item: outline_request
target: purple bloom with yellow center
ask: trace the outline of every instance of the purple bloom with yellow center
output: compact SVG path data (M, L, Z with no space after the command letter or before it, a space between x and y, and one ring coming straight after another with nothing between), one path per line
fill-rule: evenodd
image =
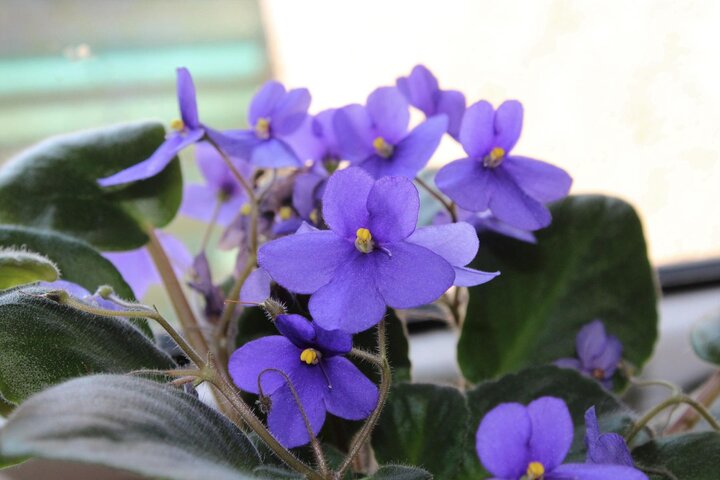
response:
M600 433L598 422L594 406L586 411L585 416L586 429L585 440L587 451L586 462L596 464L605 464L624 465L630 467L634 467L634 463L626 442L622 436L616 433Z
M377 387L359 371L357 367L342 355L352 350L352 339L350 335L338 330L328 331L299 315L277 315L275 324L282 336L268 336L247 343L233 353L228 366L232 380L240 389L269 398L268 427L281 444L290 449L310 442L310 438L304 417L306 417L313 433L317 434L322 427L327 413L349 420L360 420L366 418L376 406L378 397Z
M178 101L181 119L174 120L171 124L173 131L153 154L147 159L111 176L98 180L99 184L104 187L121 184L153 177L162 171L176 156L183 149L199 141L209 130L199 120L194 83L190 74L186 68L177 68L177 89Z
M183 201L180 208L180 212L187 216L206 222L214 221L223 226L228 226L239 212L247 199L246 192L214 147L207 143L203 142L197 144L195 148L196 156L199 168L206 182L205 184L189 184L184 187ZM252 174L252 167L246 162L235 159L231 159L237 171L246 178L250 178Z
M504 403L497 406L487 413L482 420L476 434L476 449L481 462L487 471L497 480L606 480L611 479L634 480L647 480L647 476L633 467L622 465L585 463L581 464L563 464L572 443L574 430L571 416L564 400L552 397L542 397L525 406L518 403Z
M458 139L469 157L454 161L440 169L435 178L437 187L462 208L476 212L481 212L489 209L495 217L519 229L532 231L548 226L551 221L551 214L544 204L563 198L568 194L572 181L571 177L562 169L541 161L509 154L518 140L522 129L523 109L519 102L513 100L504 102L496 111L487 101L477 102L468 108L464 115Z
M554 362L558 367L571 368L579 371L583 374L597 380L607 388L612 388L612 379L621 361L623 348L621 342L616 336L607 334L603 323L599 320L594 320L582 328L578 333L576 339L576 351L578 358L563 358Z
M412 178L425 166L437 148L443 135L447 129L447 117L443 115L432 116L408 133L410 116L408 102L396 87L380 87L370 94L365 107L357 104L344 107L336 112L333 123L336 136L344 158L367 171L375 178L387 176L401 176Z
M221 145L228 152L246 160L255 166L267 168L292 167L302 166L302 162L288 142L288 138L300 128L306 118L311 99L309 91L303 88L286 91L284 86L276 81L267 81L251 101L248 113L249 130L225 132L225 138Z
M440 114L446 115L448 119L447 132L454 138L458 138L460 127L466 104L465 96L461 92L454 90L443 90L439 88L438 82L434 75L423 65L418 65L413 68L409 76L397 78L396 85L411 105L423 112L428 118Z
M416 229L419 207L418 192L410 180L402 177L384 177L376 181L360 168L351 168L334 173L329 180L323 198L323 217L330 230L320 230L304 227L300 233L271 241L260 248L258 262L276 282L292 292L312 295L309 302L310 313L320 326L327 329L340 329L353 333L370 328L381 320L388 306L395 308L411 308L437 300L456 280L466 284L484 283L496 275L463 268L477 253L477 237L472 227L466 224L435 226Z

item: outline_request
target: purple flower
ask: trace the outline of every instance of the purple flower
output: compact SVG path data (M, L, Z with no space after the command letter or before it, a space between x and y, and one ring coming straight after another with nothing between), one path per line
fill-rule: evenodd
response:
M314 434L319 433L328 412L344 419L359 420L366 418L376 406L378 395L377 387L368 379L348 360L342 356L353 348L351 335L338 330L328 331L299 315L278 315L275 324L282 336L270 336L249 342L234 352L229 361L229 372L235 384L242 390L260 394L260 384L264 396L269 397L270 405L267 422L271 432L287 449L306 444L310 439L303 417L288 382L293 385Z
M415 232L419 207L418 192L410 180L400 177L386 177L375 181L361 169L352 168L332 174L323 198L323 217L330 231L311 230L272 241L262 246L259 252L259 265L266 270L275 281L292 292L311 295L309 309L316 322L323 328L344 330L353 333L369 328L381 320L388 305L395 308L410 308L432 302L441 296L455 281L456 273L450 262L430 249L412 242L409 237ZM447 249L456 248L464 261L467 250L475 249L469 257L476 253L477 238L474 243L446 245ZM428 232L425 242L431 242L434 235L444 235L440 228Z
M162 171L182 149L200 140L206 133L206 127L199 121L195 89L191 75L186 68L177 68L177 94L181 118L172 122L171 126L173 131L153 154L150 158L108 177L98 180L99 184L104 187L121 184L153 177Z
M551 214L543 204L566 197L572 181L564 170L541 161L509 154L520 136L523 116L523 107L518 101L506 101L495 111L487 101L481 101L469 107L464 114L459 136L460 141L469 157L451 162L437 173L435 181L439 189L464 209L477 212L481 212L489 209L498 219L522 230L536 230L551 224Z
M447 132L457 140L466 103L465 97L461 92L453 90L441 90L434 75L423 65L416 65L408 77L401 77L397 79L396 84L410 104L422 111L428 118L440 114L445 114L448 119Z
M213 284L210 266L207 257L203 251L194 258L192 266L192 280L188 282L188 286L195 290L202 295L205 301L205 317L208 319L217 319L222 312L224 305L225 296L223 290L218 286Z
M542 397L525 406L518 403L503 403L494 408L484 416L476 435L476 449L481 462L496 480L606 480L611 479L634 480L648 480L644 473L627 466L589 463L581 464L562 464L570 448L573 437L573 422L564 400L552 397Z
M162 282L149 253L145 247L133 250L120 252L103 252L103 256L110 260L133 290L135 296L138 300L143 297L150 286ZM160 231L156 231L159 240L174 267L176 275L181 277L190 269L193 262L192 256L185 246L180 240L169 234Z
M195 148L198 165L206 181L206 185L196 184L189 184L184 187L183 201L180 208L181 213L190 217L206 222L211 222L215 214L217 224L228 226L238 213L247 199L245 191L218 153L210 144L203 142L197 144ZM252 174L252 168L247 162L231 159L237 170L246 178L250 178Z
M600 434L597 418L594 406L586 411L585 416L586 431L585 438L585 442L587 449L587 453L586 462L596 464L607 464L622 465L634 468L634 464L630 452L624 439L621 435L614 433L606 433Z
M616 336L606 334L604 324L599 320L594 320L579 331L576 338L576 352L579 358L564 358L553 362L558 366L565 368L570 368L578 370L585 375L594 378L600 382L607 388L612 388L612 378L622 357L622 344Z
M358 105L349 105L337 111L334 118L334 130L343 153L343 157L364 169L375 178L387 176L402 176L413 178L427 163L437 148L441 139L447 128L447 118L444 114L431 117L408 133L409 115L409 106L407 101L396 87L380 87L370 94L365 107Z
M251 272L242 287L240 294L240 300L244 302L259 304L263 303L271 296L271 284L272 280L268 273L260 267Z
M308 90L303 88L286 91L281 83L274 81L267 81L253 98L250 105L248 115L249 130L225 132L225 140L221 144L227 152L247 160L255 166L268 168L289 167L298 167L302 165L300 158L288 143L287 138L301 127L307 116L307 112L311 99Z

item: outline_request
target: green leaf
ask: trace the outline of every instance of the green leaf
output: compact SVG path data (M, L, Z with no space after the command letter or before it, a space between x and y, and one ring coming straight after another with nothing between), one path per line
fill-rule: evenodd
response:
M501 270L501 275L490 283L470 289L470 300L458 347L458 360L465 378L475 382L536 365L549 363L560 357L575 357L575 336L582 326L597 318L603 321L608 332L619 337L624 346L624 358L640 368L650 356L657 336L657 295L653 272L650 266L640 221L632 207L619 199L600 196L574 196L552 206L553 222L550 227L537 233L538 245L533 245L495 236L483 237L480 253L471 266L488 271Z
M708 362L720 365L720 312L717 312L704 318L694 325L691 334L691 340L694 351L699 357Z
M665 473L670 472L676 479L701 480L717 480L720 476L720 434L713 432L703 432L663 438L647 443L634 449L632 453L637 466L647 472L652 480L665 480L671 477Z
M575 428L573 445L566 461L583 462L585 450L584 443L584 413L590 406L595 406L601 431L625 432L633 422L630 411L619 400L593 380L587 378L572 370L562 369L552 366L529 368L516 374L507 375L498 380L484 383L467 392L467 403L470 413L465 449L465 462L462 470L455 478L459 480L475 480L488 477L479 461L475 448L475 434L480 423L485 414L500 403L511 402L518 402L525 405L541 396L553 396L563 399L567 404L571 414Z
M42 142L16 156L0 170L0 222L52 229L83 239L103 250L126 250L142 246L149 240L144 232L146 223L160 228L169 223L174 217L180 204L182 193L182 177L179 163L176 159L162 172L151 179L103 189L97 184L98 180L147 159L165 139L165 129L158 122L139 122L120 125L55 137Z
M6 249L0 248L0 290L39 281L55 281L59 276L59 272L57 266L46 257L30 251L13 248Z
M386 465L388 466L383 466L373 475L369 477L365 479L380 480L430 480L434 478L430 473L420 468L401 465Z
M0 393L7 400L17 404L29 396L52 385L70 378L102 372L123 373L141 369L166 369L175 367L173 361L153 344L145 335L126 321L112 317L101 317L86 313L58 303L42 295L47 290L37 287L21 287L0 292Z
M12 226L0 226L0 247L24 247L42 254L51 259L60 270L62 279L78 284L93 294L101 285L108 285L112 287L117 295L125 299L134 300L133 292L111 262L104 257L92 247L83 241L62 234L31 228ZM131 322L143 330L148 336L153 337L145 319L132 319Z
M456 472L463 460L469 414L463 394L455 388L428 384L400 384L393 388L380 420L372 436L372 445L379 463L399 462L420 466L429 471L438 480L456 478Z
M258 453L248 438L226 418L197 399L174 388L136 377L112 375L96 375L72 380L44 391L30 398L17 409L0 432L0 456L6 458L29 456L50 459L96 464L130 471L145 476L177 480L195 480L199 478L237 480L255 477L250 472L261 462Z

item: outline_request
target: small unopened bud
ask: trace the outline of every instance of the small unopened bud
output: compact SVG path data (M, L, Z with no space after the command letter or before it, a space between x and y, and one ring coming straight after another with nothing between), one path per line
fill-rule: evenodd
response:
M264 310L266 314L271 321L274 321L278 315L282 315L287 313L286 307L282 301L269 297L260 305Z
M107 285L102 285L97 289L96 294L97 295L105 299L107 299L112 295L114 294L114 290L111 286Z

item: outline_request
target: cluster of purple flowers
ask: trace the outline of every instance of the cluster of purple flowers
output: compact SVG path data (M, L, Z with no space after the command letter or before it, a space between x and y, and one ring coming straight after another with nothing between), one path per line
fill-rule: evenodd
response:
M476 449L481 462L496 480L604 480L611 479L634 480L647 480L647 476L635 467L623 437L613 433L600 434L594 407L590 408L585 414L586 426L585 442L587 449L586 462L581 464L563 464L572 443L574 431L571 415L564 401L553 397L540 397L526 406L518 403L504 403L495 407L483 417L476 434Z
M182 149L193 144L205 184L187 185L181 211L190 217L225 227L220 243L223 248L239 248L238 272L257 256L257 265L240 292L241 301L261 303L269 296L272 281L292 293L309 295L309 311L314 321L295 315L275 315L274 324L282 335L262 338L241 346L231 357L229 371L238 387L270 399L268 422L272 432L287 447L302 445L321 429L327 411L346 419L364 419L377 404L377 389L344 355L352 350L352 335L372 327L382 320L387 308L412 308L436 301L452 286L465 287L480 285L499 275L467 268L479 249L477 230L488 229L533 242L532 231L548 226L551 219L545 204L566 196L572 180L563 170L543 162L510 154L521 133L523 111L519 101L506 101L496 110L484 100L466 107L465 95L457 91L441 89L433 74L420 65L394 85L373 90L364 105L354 104L309 115L310 95L306 89L287 89L276 81L267 82L250 102L247 129L219 132L200 122L192 78L184 67L177 71L178 95L181 119L172 123L173 131L150 159L99 181L105 188L157 175ZM429 226L418 227L419 195L413 180L430 160L445 135L461 143L469 157L449 163L438 172L435 183L447 197L448 212ZM206 256L202 251L192 263L195 276L191 286L205 297L207 315L219 315L224 299L222 290L213 284ZM424 113L427 119L410 129L410 105ZM128 271L131 283L139 276ZM259 251L248 254L259 243Z

